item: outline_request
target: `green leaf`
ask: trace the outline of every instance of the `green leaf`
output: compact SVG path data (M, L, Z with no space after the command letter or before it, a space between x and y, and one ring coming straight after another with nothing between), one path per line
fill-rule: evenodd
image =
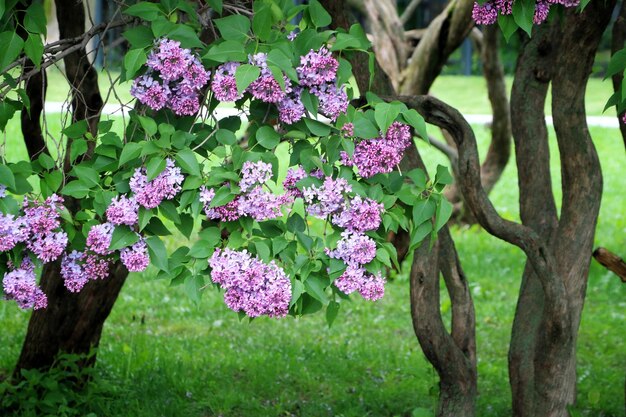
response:
M139 235L127 226L116 226L114 230L111 238L111 242L109 246L109 250L118 250L132 245L139 240Z
M45 169L49 170L55 167L55 163L51 156L50 156L46 153L41 153L37 159L41 166Z
M194 276L189 276L185 278L185 291L187 295L193 302L197 304L200 302L201 290L204 285L204 278L200 275L192 275Z
M86 120L79 120L62 130L62 133L71 138L79 138L86 134L88 130L88 125Z
M219 129L216 134L217 141L222 144L231 146L237 143L237 139L235 135L232 131L231 131L227 129Z
M379 132L374 125L370 120L364 117L360 117L355 120L353 124L354 124L354 130L355 136L366 139L370 139L375 138L379 136Z
M194 152L187 148L179 151L175 158L181 168L186 172L192 175L197 176L201 176L200 168Z
M296 279L293 283L292 288L292 297L290 303L290 307L293 306L304 292L305 290L304 285L301 281Z
M376 105L375 110L375 119L383 135L384 135L389 127L397 117L400 113L399 107L394 105L390 103L381 103Z
M223 38L226 40L241 42L245 41L248 37L250 29L250 21L246 16L236 14L218 19L213 21L218 28Z
M166 218L170 220L176 224L180 223L181 220L179 215L175 204L171 200L167 200L161 202L159 206L159 212L165 216Z
M70 155L70 161L73 162L79 157L77 156L83 155L88 149L88 145L86 140L81 138L76 138L71 142Z
M158 129L157 124L153 118L142 116L137 116L141 126L146 133L150 136L154 136L157 133Z
M307 293L316 299L324 304L328 302L328 297L324 290L325 285L321 278L312 274L304 283L304 285Z
M199 38L195 30L189 26L185 25L178 25L171 31L169 31L167 35L170 39L178 41L181 43L181 47L186 48L199 48L203 46L203 44Z
M410 109L402 112L402 116L406 122L410 124L420 136L423 139L428 142L429 141L427 131L426 124L424 119L415 109Z
M150 181L154 180L166 167L166 161L162 156L153 157L147 162L146 167L147 180Z
M417 226L428 220L430 220L435 213L437 206L435 202L430 199L422 200L415 202L412 212L412 216L414 225Z
M126 163L130 161L139 157L141 153L142 147L139 143L133 142L129 142L124 145L124 147L121 152L118 163L118 168L123 166Z
M317 97L309 92L307 88L301 92L301 99L303 104L305 108L311 115L316 116L318 111L319 101Z
M417 168L410 171L406 174L413 182L418 188L423 189L426 187L427 178L425 172L421 169Z
M154 36L150 28L146 26L140 25L125 31L122 36L128 40L130 44L133 49L140 48L145 48L152 45L154 40Z
M512 15L516 24L526 32L530 37L532 32L533 22L536 4L536 0L517 0L513 2Z
M75 180L66 184L61 191L62 194L77 198L85 198L88 194L91 189L83 183L77 180Z
M10 100L6 100L1 102L0 103L0 131L4 131L8 122L14 115L16 111L20 108L18 103L14 101Z
M147 59L147 55L143 49L132 49L125 54L124 61L124 67L126 71L126 79L130 79L134 78L139 69L146 63Z
M167 251L161 239L157 236L151 236L146 239L147 245L151 263L152 264L159 269L163 271L168 271L168 256Z
M44 46L40 36L35 34L29 34L29 35L25 42L24 47L24 52L36 66L36 67L40 69L42 56L43 56Z
M222 186L221 188L216 191L215 195L211 201L210 207L217 207L222 206L232 201L236 197L231 191L230 187L226 186Z
M242 62L247 61L247 55L244 50L244 46L241 42L231 41L224 41L218 45L211 47L207 53L203 57L203 58L212 60L218 62L224 62L231 61Z
M0 34L0 45L2 45L2 48L0 48L0 71L2 71L18 57L24 45L24 41L16 32L12 31L8 31Z
M451 203L444 198L442 198L439 203L437 209L435 225L435 231L437 232L446 224L450 217L452 213L453 207Z
M447 167L442 165L438 165L437 168L435 179L435 184L441 184L448 185L453 183L453 178L450 173Z
M223 8L223 4L222 0L208 0L208 3L212 9L214 9L217 13L221 15L222 13Z
M154 20L158 17L163 14L158 4L159 3L141 2L128 7L124 12L124 14L139 17L145 20L150 21Z
M311 133L316 136L321 137L326 136L330 134L330 127L322 122L308 118L304 118L304 122Z
M270 36L272 27L272 13L270 7L267 5L263 5L259 10L255 12L252 22L252 26L254 34L262 41L268 40Z
M343 50L349 48L359 48L360 44L360 41L352 35L344 33L338 33L335 41L330 50L333 51Z
M260 69L253 65L247 64L243 64L238 66L235 73L235 78L238 92L241 93L253 82L259 78L260 73Z
M512 15L508 15L498 14L498 24L502 31L506 41L508 42L513 34L517 31L518 25L515 21L514 17Z
M262 241L255 241L254 244L257 256L262 260L265 262L270 262L271 260L271 251L269 246L266 242Z
M27 9L24 18L24 26L28 32L42 34L40 35L46 36L47 30L47 23L44 9L42 3L37 2L33 2Z
M267 149L272 149L276 147L279 143L280 139L280 135L270 126L263 126L258 129L255 136L258 143L262 146Z
M626 67L626 48L618 51L614 54L611 57L604 79L606 79L614 75L623 71Z
M413 229L413 231L411 234L410 244L409 246L411 251L417 248L424 238L430 234L432 230L432 222L425 222Z
M86 185L91 189L99 184L100 176L93 168L79 165L73 168L74 173L77 179Z
M189 257L205 259L212 255L215 247L211 242L204 240L198 240L192 247L189 253Z
M326 321L327 323L329 328L331 327L335 320L338 314L340 308L340 304L335 301L330 301L326 309Z
M0 184L7 186L8 188L15 189L16 187L15 177L12 171L5 165L0 165Z
M332 19L330 15L317 0L311 0L309 3L309 7L308 11L311 18L312 23L317 27L324 27L330 25Z

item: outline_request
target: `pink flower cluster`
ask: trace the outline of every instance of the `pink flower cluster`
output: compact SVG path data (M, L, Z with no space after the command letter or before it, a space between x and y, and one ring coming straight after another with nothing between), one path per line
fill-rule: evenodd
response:
M61 271L66 288L72 292L79 292L89 280L104 279L109 275L109 268L114 251L109 250L115 226L124 225L133 228L137 226L139 205L149 209L157 207L165 199L173 199L180 190L184 178L179 167L176 167L173 160L167 159L165 169L153 180L148 182L145 168L138 168L131 178L129 183L133 196L120 195L114 198L106 211L107 222L100 224L93 225L89 231L86 240L86 246L83 252L73 251L62 258ZM145 270L150 262L147 245L141 235L139 240L129 247L121 249L119 255L121 261L130 272L140 272Z
M30 259L26 257L19 268L13 270L5 274L3 281L3 291L7 299L15 300L20 308L24 309L28 309L32 308L36 310L47 307L47 297L37 284L34 269L34 265Z
M349 294L355 291L359 292L363 298L373 301L381 298L384 294L384 288L385 280L380 274L374 275L367 272L363 265L372 261L376 255L376 244L372 239L362 234L344 231L341 238L338 242L335 250L331 251L327 249L327 254L332 258L341 259L346 263L347 267L343 274L334 281L335 286L344 293Z
M163 108L168 108L178 115L193 115L198 112L200 105L199 99L200 91L209 82L210 72L206 71L197 57L188 49L180 48L180 42L166 39L161 39L150 54L147 61L148 72L135 80L130 93L141 102L154 110L159 110Z
M166 168L155 179L148 181L145 168L137 168L129 183L131 190L134 194L134 200L140 205L148 209L156 208L164 199L171 199L175 197L177 193L181 191L181 187L184 177L181 173L180 168L175 166L174 161L168 158L166 161Z
M383 137L367 140L362 140L356 145L354 153L351 159L345 151L341 153L342 159L342 163L347 166L356 166L361 177L367 178L380 173L390 173L400 162L406 149L411 143L411 135L409 126L398 122L393 122Z
M200 200L203 204L207 217L214 220L227 221L233 221L243 216L248 216L258 221L262 221L276 218L282 216L282 208L293 201L293 197L289 194L277 195L264 189L263 186L270 180L272 173L272 165L261 161L255 162L246 161L243 165L239 185L242 192L235 199L224 205L217 207L209 207L215 196L215 190L202 187L200 191Z
M276 103L279 113L279 118L282 123L291 124L295 123L303 118L305 114L305 108L300 97L305 87L319 99L319 112L334 121L339 115L347 110L348 100L344 87L336 87L336 76L339 63L326 48L322 47L318 52L312 50L300 59L300 64L297 68L298 86L293 86L292 81L283 74L284 90L280 85L269 68L267 62L267 53L258 53L249 57L249 63L260 68L259 78L251 83L247 90L254 98L269 103ZM236 69L241 64L234 62L229 62L219 66L216 70L211 85L211 89L219 101L234 101L239 99L243 96L237 92L235 76Z
M243 311L248 317L257 317L263 315L271 317L283 317L287 315L291 298L291 283L284 271L273 261L267 264L252 256L246 251L235 251L227 248L223 250L217 248L208 263L212 269L211 274L211 280L226 290L224 297L226 305L231 309L237 312Z
M0 252L12 250L19 244L24 244L26 250L22 252L24 261L20 267L6 274L3 279L5 296L9 299L15 299L22 308L43 308L46 304L46 297L36 285L34 266L29 257L31 253L42 263L54 261L62 254L68 242L68 236L64 231L60 230L59 211L62 207L63 199L56 195L48 197L44 202L32 202L25 198L23 205L23 214L17 217L9 214L0 214Z
M494 24L497 20L498 13L504 15L508 15L512 14L513 4L515 0L489 0L481 4L475 1L472 12L472 17L477 24L482 24L487 25ZM533 20L534 24L541 24L547 19L551 5L561 5L565 7L576 7L580 4L580 0L536 0L535 9Z

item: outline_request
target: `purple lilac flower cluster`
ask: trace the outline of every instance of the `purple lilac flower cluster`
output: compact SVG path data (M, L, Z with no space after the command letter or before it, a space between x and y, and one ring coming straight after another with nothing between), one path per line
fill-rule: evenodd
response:
M154 180L148 181L145 168L137 168L129 183L131 190L134 194L134 200L140 205L148 209L156 208L163 200L174 198L177 193L181 191L181 187L184 177L181 173L180 168L175 166L174 161L168 158L166 161L166 168Z
M359 196L354 196L342 210L342 211L332 217L333 224L355 233L361 233L366 231L378 229L381 223L381 215L384 209L382 204L368 198L363 198Z
M287 315L291 298L291 283L284 271L273 261L267 264L252 256L246 251L235 251L227 248L223 250L217 248L208 263L212 269L211 274L211 280L226 290L224 297L226 305L231 309L237 312L243 311L248 317L257 317L263 315L271 317L283 317Z
M342 178L333 179L332 177L325 177L323 184L319 187L313 185L310 187L306 187L302 190L307 212L309 214L318 218L324 219L331 215L337 214L343 209L345 201L345 194L351 192L352 188L348 183L346 179Z
M472 17L477 24L491 25L496 22L498 14L507 15L512 14L513 4L514 0L489 0L481 4L475 1L473 8ZM541 24L547 19L551 5L561 5L565 7L576 7L580 4L580 0L537 0L533 20L534 24Z
M79 292L89 280L103 279L108 276L113 253L109 248L115 226L124 225L133 228L137 226L139 205L149 209L157 207L165 199L173 199L180 190L184 178L179 167L176 167L173 160L167 159L165 169L153 181L148 181L145 168L138 168L130 179L130 188L134 195L130 196L122 195L114 197L106 211L107 222L100 224L93 225L88 233L84 252L73 251L62 258L61 271L66 288L72 292ZM147 245L141 235L139 240L134 244L121 250L119 254L121 261L130 272L140 272L145 270L150 262Z
M59 213L64 199L56 195L52 195L42 202L32 202L25 198L23 205L23 215L16 217L9 214L0 214L0 253L11 250L21 243L25 245L24 260L20 267L5 274L3 278L3 285L5 296L9 299L15 299L21 308L45 308L47 301L45 295L37 285L34 270L34 265L29 257L30 253L34 254L40 263L46 263L56 260L63 252L68 242L68 235L60 229Z
M356 144L353 156L350 158L347 153L343 152L341 154L343 164L347 166L356 166L361 177L367 178L380 173L386 173L390 172L399 164L406 149L411 143L411 135L409 126L398 122L393 122L383 137L367 140L363 140Z
M15 300L20 308L24 309L28 309L32 308L36 310L47 307L47 298L45 294L37 284L34 268L34 264L27 256L22 262L21 266L5 274L3 280L3 291L7 299Z
M209 82L210 72L205 70L198 58L188 49L180 48L180 42L166 39L161 39L150 54L147 61L148 72L135 80L130 93L141 102L154 110L159 110L163 108L168 108L178 115L192 115L198 112L200 105L199 99L200 91Z
M334 281L335 286L340 290L347 294L358 291L363 298L373 301L381 298L384 294L384 288L385 280L380 273L374 275L367 272L363 265L372 261L376 255L376 244L372 239L362 234L344 231L341 239L338 241L336 250L331 251L327 249L327 254L332 258L341 259L346 263L347 267L343 274Z
M248 216L258 221L262 221L276 218L282 216L282 208L293 201L293 196L288 193L283 195L277 195L265 190L262 186L270 180L272 173L272 165L261 161L255 162L246 161L242 168L242 177L238 185L242 192L232 201L222 206L216 207L209 207L215 195L215 190L202 187L200 193L200 200L203 204L205 212L208 218L223 221L233 221L242 216Z
M259 78L251 83L247 90L253 97L264 102L276 104L279 112L279 118L282 123L289 124L295 123L303 118L305 114L305 108L301 100L302 88L308 88L311 93L318 97L320 113L334 121L342 113L346 112L348 105L348 98L344 88L336 86L336 77L339 64L327 48L323 47L318 51L311 51L300 58L300 64L297 68L298 86L292 85L292 81L283 74L284 90L280 85L269 68L267 62L267 53L258 53L249 57L249 63L260 68ZM211 89L219 101L235 101L243 96L237 92L235 75L236 68L241 64L234 62L229 62L219 66L216 70L211 85Z

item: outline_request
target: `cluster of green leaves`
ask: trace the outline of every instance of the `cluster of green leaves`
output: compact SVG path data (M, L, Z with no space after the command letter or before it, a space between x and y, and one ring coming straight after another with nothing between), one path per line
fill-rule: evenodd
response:
M19 67L13 64L20 58L28 58L38 69L41 65L44 49L44 39L47 33L47 22L42 2L25 2L18 0L0 0L0 46L0 74L2 74L2 81L8 85L15 94L0 99L0 129L4 130L6 124L13 116L15 112L20 110L24 107L29 108L31 104L25 91L19 84L8 69Z
M614 53L611 58L605 76L605 80L618 74L624 76L626 69L626 47ZM626 110L626 83L622 82L619 91L615 91L607 101L603 111L605 111L611 107L615 107L618 114L623 115Z
M209 116L178 117L168 110L152 112L142 107L132 111L123 137L112 131L110 122L100 122L97 138L92 137L84 120L64 128L63 134L72 140L68 154L72 169L64 174L59 162L44 154L36 160L0 165L0 180L15 196L31 193L33 189L28 181L38 180L42 198L57 193L75 200L73 212L65 211L63 228L68 233L71 249L83 250L89 228L104 221L106 208L116 196L130 193L129 180L138 168L145 167L148 180L156 178L165 169L167 157L173 159L185 176L181 191L174 199L164 201L155 209L140 208L138 227L117 226L109 249L121 249L136 243L139 233L146 238L152 265L159 270L157 277L185 286L190 297L199 301L201 290L210 282L208 261L217 246L244 249L266 262L276 259L291 278L293 293L291 308L293 314L309 314L326 307L328 322L334 321L339 306L338 298L346 297L330 284L345 271L346 264L325 254L325 248L334 248L342 233L325 220L310 218L300 200L281 218L260 223L246 216L230 223L207 220L199 198L201 185L217 190L211 206L218 207L229 203L239 195L240 172L245 161L263 161L273 166L272 191L280 193L280 178L288 167L302 166L309 173L319 170L327 176L346 178L354 193L381 202L385 208L383 223L379 230L366 233L378 244L377 258L365 267L372 273L398 267L396 251L387 240L388 232L402 229L412 234L411 247L415 248L427 235L433 238L450 216L451 206L441 195L442 186L451 182L451 176L441 167L431 182L421 170L382 174L366 179L360 178L355 169L340 164L341 151L353 156L355 142L341 135L341 126L353 122L356 137L367 139L379 137L395 120L411 125L422 138L427 137L424 119L400 102L386 103L370 93L366 105L358 109L352 106L332 124L318 117L319 104L316 96L304 90L302 100L308 115L293 125L277 125L278 113L275 105L255 100L248 94L234 104L239 115L220 118L216 116L219 103L207 88L203 104ZM234 76L241 92L259 76L259 68L248 63L248 54L267 52L269 69L284 89L284 74L295 84L298 80L296 69L301 56L324 45L336 53L339 63L337 83L346 86L350 98L356 94L350 84L352 69L348 59L354 52L369 51L370 45L361 27L355 24L348 31L324 29L332 22L330 16L316 0L295 7L290 0L262 0L254 2L254 16L230 15L213 19L221 38L207 45L198 36L202 29L193 6L183 2L163 0L159 3L141 2L126 9L125 14L141 18L143 22L123 33L132 47L125 59L125 78L131 79L141 72L155 40L165 37L176 40L199 55L207 69L231 61L242 62ZM171 252L167 250L161 238L171 234L174 228L187 239ZM18 203L10 196L1 200L2 212L17 214ZM321 184L322 180L310 176L298 184L299 189ZM208 2L218 15L223 11L220 0ZM90 141L97 142L92 156L83 158ZM286 35L295 29L300 32L293 42ZM302 17L297 26L290 23L297 15Z
M50 369L46 372L36 369L21 369L19 378L14 381L8 379L0 383L0 407L6 412L25 417L67 417L78 416L95 417L95 414L85 414L83 410L87 408L94 389L80 386L95 373L93 368L81 366L82 361L88 360L88 356L81 356L74 354L61 354Z

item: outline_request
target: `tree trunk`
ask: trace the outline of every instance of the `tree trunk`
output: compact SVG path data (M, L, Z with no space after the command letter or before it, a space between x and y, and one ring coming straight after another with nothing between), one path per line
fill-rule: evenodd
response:
M19 369L47 368L52 365L56 356L61 352L87 354L93 348L98 346L104 322L108 316L127 276L128 272L119 262L111 266L108 278L104 280L91 281L77 294L70 293L64 286L60 271L60 262L45 264L42 274L41 286L48 298L48 308L34 311L30 319L27 334L14 374L19 375ZM67 56L64 60L67 76L72 88L72 97L73 121L87 120L91 134L96 137L100 112L103 104L97 81L97 73L88 60L85 49L82 49ZM61 40L81 35L84 31L85 13L83 3L72 0L57 0L56 4ZM71 169L69 158L71 140L66 147L65 171ZM96 143L90 140L86 158L91 155ZM76 208L77 202L67 198L67 204L71 211ZM95 355L84 361L84 365L91 365L95 359Z

